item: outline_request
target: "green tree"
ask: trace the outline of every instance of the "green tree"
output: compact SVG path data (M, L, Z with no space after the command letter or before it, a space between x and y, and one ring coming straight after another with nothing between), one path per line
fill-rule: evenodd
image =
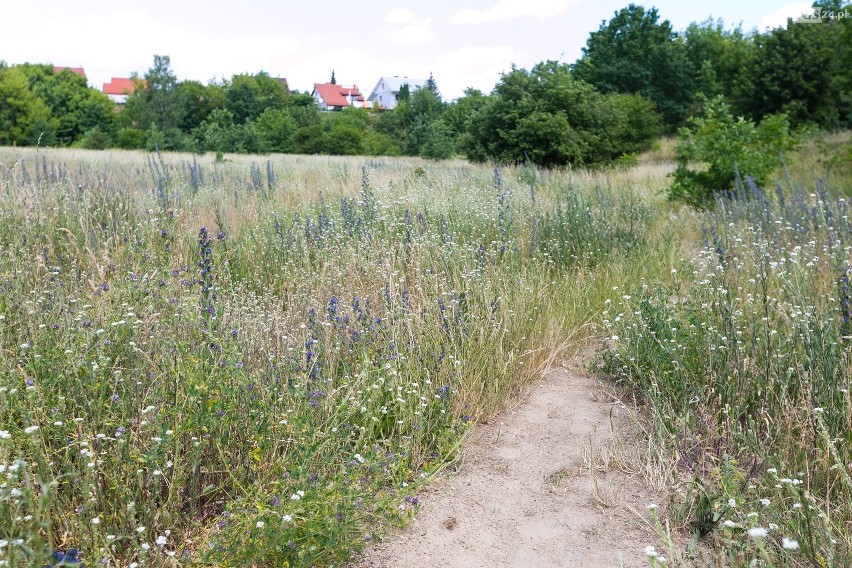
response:
M827 19L819 24L804 24L788 20L786 28L777 28L755 38L757 55L752 60L748 73L754 78L746 109L751 117L757 119L768 114L783 112L788 114L793 125L811 122L825 128L836 128L850 125L851 105L849 87L852 74L849 39L852 21L845 19Z
M439 102L442 98L436 82L432 73L430 71L430 75L425 84L424 88L432 93Z
M268 152L287 153L293 150L292 138L297 128L296 123L290 115L284 110L272 108L267 108L256 118L252 125L259 138L259 144L261 152Z
M144 80L138 80L135 92L128 97L121 117L125 127L131 127L152 132L148 139L156 141L158 149L183 149L187 138L178 126L182 123L180 96L177 79L170 67L170 58L166 56L154 55L154 65L144 74Z
M576 77L590 83L603 93L638 93L654 101L669 127L679 126L686 116L693 94L692 81L684 44L675 33L667 20L660 22L657 10L653 8L646 11L642 6L631 4L626 8L619 10L609 22L603 22L599 30L591 33L583 50L583 56L575 64L573 69Z
M272 78L267 74L262 72L255 75L237 75L233 77L225 92L224 103L225 108L231 112L237 123L244 123L255 119L267 108L283 110L287 103L287 92L277 79Z
M510 163L520 163L530 159L536 164L548 167L569 164L577 165L612 161L627 153L642 151L659 132L659 119L653 108L653 103L639 95L601 94L590 85L573 77L567 65L552 61L538 63L531 71L514 68L503 76L491 95L482 102L476 118L468 123L468 133L460 140L462 149L470 159L481 161L489 159ZM645 116L634 116L639 111Z
M8 67L0 62L0 145L15 145L54 144L56 137L57 121L53 118L47 105L31 90L26 76L23 71L15 67Z
M207 119L213 110L224 108L225 91L222 85L214 83L205 85L197 81L186 80L180 82L177 87L180 122L178 127L184 132L191 132Z
M53 65L39 65L25 64L15 67L25 74L31 91L47 105L55 125L55 137L52 142L61 145L69 145L78 140L87 132L96 128L108 135L115 132L114 103L105 95L89 87L85 78L67 69L55 73Z
M335 73L334 69L333 69L331 74L330 83L333 84L337 84Z
M743 118L734 118L729 105L720 97L716 97L706 105L702 116L691 119L689 126L680 130L676 154L677 168L673 175L674 181L668 192L670 199L697 205L704 205L716 191L733 189L737 175L750 178L759 186L764 184L772 171L779 166L781 153L793 149L797 141L790 131L787 117L782 114L766 116L759 124Z
M746 112L746 106L751 95L752 83L750 68L756 56L754 34L744 34L740 26L727 30L722 21L709 19L699 24L695 23L690 24L684 33L686 56L689 61L695 93L706 100L723 94L738 113Z

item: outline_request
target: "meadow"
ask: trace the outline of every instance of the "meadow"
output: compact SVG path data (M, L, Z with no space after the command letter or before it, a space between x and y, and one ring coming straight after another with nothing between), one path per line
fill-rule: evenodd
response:
M672 167L670 143L627 167L587 170L499 167L403 158L238 157L222 162L190 155L5 148L0 158L0 566L143 566L196 565L340 566L376 537L417 511L417 488L454 461L470 425L493 417L522 394L554 360L590 343L601 345L595 366L601 381L634 398L644 435L660 452L645 456L645 472L665 478L666 500L649 512L670 562L837 566L850 565L851 415L848 371L850 230L840 190L848 179L841 165L816 161L824 153L815 142L793 157L777 191L748 186L705 211L670 205L663 195ZM825 141L831 148L849 137Z

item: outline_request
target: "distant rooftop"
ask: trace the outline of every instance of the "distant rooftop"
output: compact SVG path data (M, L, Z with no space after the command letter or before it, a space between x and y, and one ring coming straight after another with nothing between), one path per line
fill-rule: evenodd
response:
M68 70L85 78L86 76L84 69L81 67L72 67L54 66L53 68L55 73L59 73L64 70Z

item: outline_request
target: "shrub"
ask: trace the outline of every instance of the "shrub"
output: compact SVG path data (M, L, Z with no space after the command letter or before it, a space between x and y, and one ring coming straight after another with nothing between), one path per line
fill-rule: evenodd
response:
M780 165L782 152L791 150L797 145L795 137L791 134L787 117L783 114L767 116L757 125L752 121L734 117L728 105L720 96L707 103L703 116L691 118L689 126L680 130L676 154L677 168L673 175L675 180L669 191L669 199L698 206L706 204L715 191L732 189L737 175L750 178L758 185L764 184L772 171Z

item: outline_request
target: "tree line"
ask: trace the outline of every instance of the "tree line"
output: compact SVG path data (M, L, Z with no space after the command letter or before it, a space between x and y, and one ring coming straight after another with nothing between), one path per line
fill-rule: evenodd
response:
M68 69L57 73L50 65L0 65L0 144L217 152L382 155L411 155L435 159L462 156L475 161L530 162L544 166L595 164L619 160L646 149L661 134L672 133L703 113L708 101L723 101L732 115L758 122L769 115L784 114L791 127L811 126L823 129L848 128L852 122L852 17L831 17L815 23L788 22L786 26L763 32L747 31L712 20L692 24L679 33L654 10L630 3L590 34L579 60L571 64L547 60L527 69L511 67L488 94L470 88L457 101L444 101L433 76L425 88L402 92L396 109L376 112L354 107L337 112L320 112L309 93L291 92L266 73L242 74L220 82L178 81L166 56L155 56L153 64L121 108ZM835 0L814 3L826 13L852 16L851 5Z

